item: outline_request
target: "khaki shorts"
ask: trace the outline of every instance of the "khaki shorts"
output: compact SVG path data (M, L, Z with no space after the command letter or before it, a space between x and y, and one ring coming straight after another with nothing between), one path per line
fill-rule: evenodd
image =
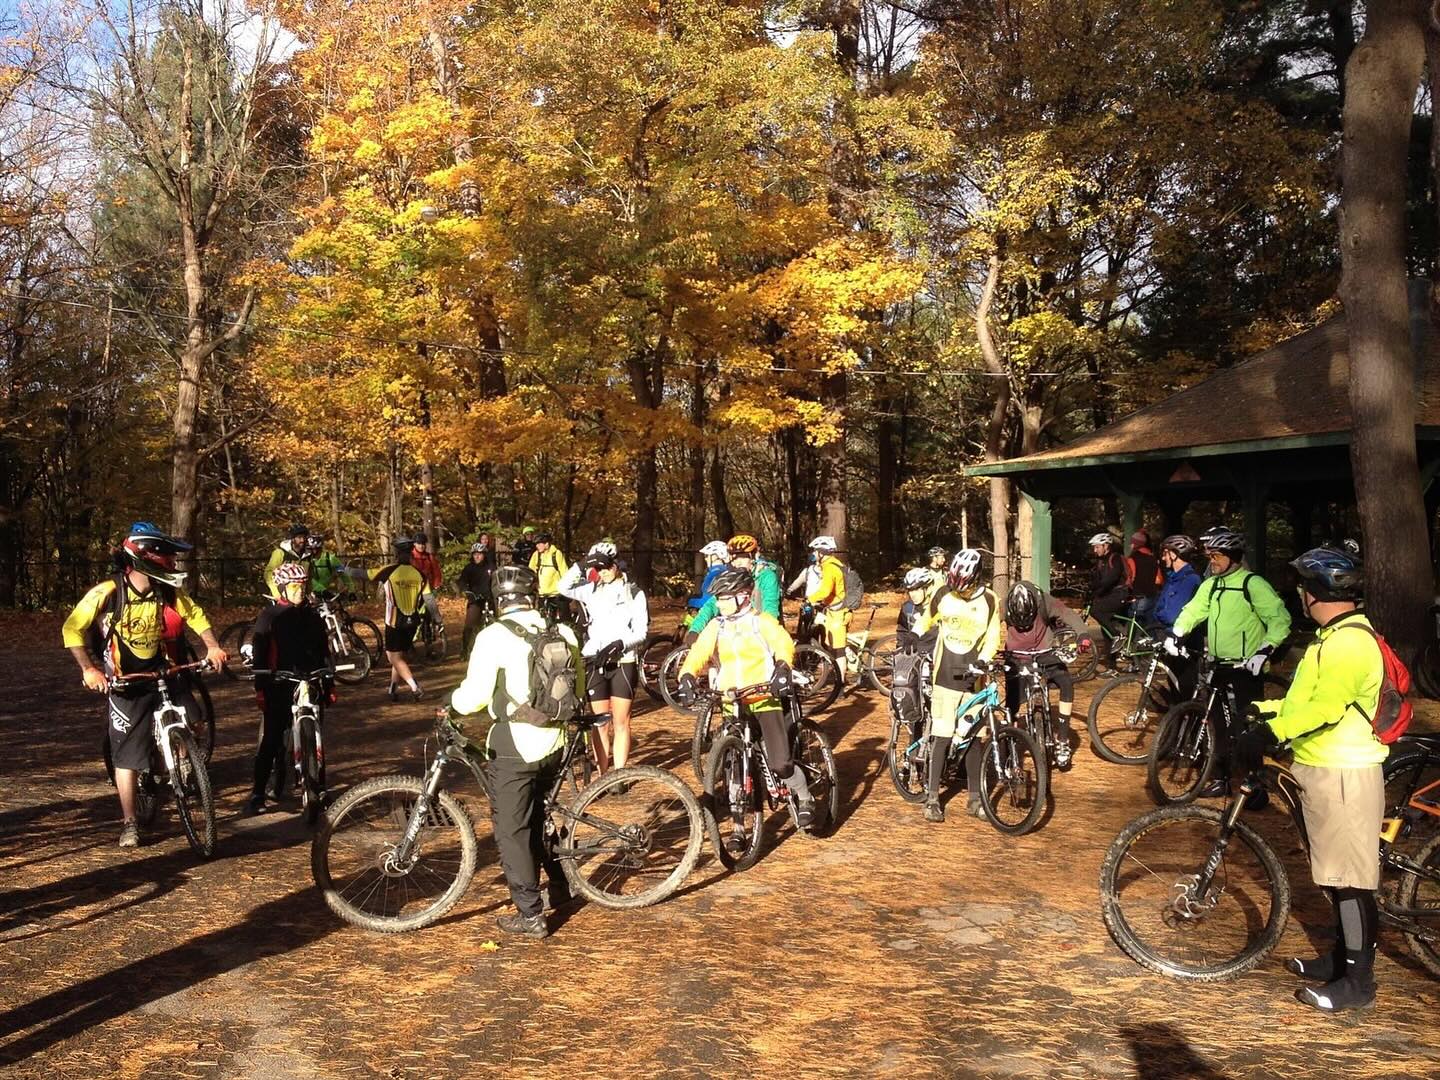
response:
M838 653L843 653L847 646L847 637L852 615L848 610L831 608L824 612L823 621L826 643L833 650Z
M1379 837L1384 809L1384 784L1382 768L1379 764L1357 768L1330 768L1295 764L1291 770L1300 786L1304 821L1309 838L1312 875L1316 885L1332 888L1346 887L1373 890L1378 889L1380 876Z

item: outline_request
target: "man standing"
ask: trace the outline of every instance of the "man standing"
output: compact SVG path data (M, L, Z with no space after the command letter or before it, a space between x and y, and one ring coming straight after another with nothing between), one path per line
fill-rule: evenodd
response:
M520 536L512 545L511 552L513 564L517 566L529 568L530 560L536 549L536 530L533 526L527 525L522 528Z
M310 546L310 535L307 527L300 523L292 523L287 530L287 538L273 549L264 569L263 576L266 590L271 597L278 600L279 590L273 579L274 570L284 562L303 562L309 564L314 556Z
M468 658L472 642L479 630L494 614L494 607L492 591L492 578L496 565L490 534L481 533L476 543L472 544L470 551L470 561L461 571L458 577L458 584L463 593L467 603L462 643L462 657Z
M1131 540L1131 553L1128 557L1131 573L1127 576L1131 578L1130 591L1135 600L1133 616L1144 625L1155 605L1161 583L1157 558L1153 551L1149 531L1143 528L1133 533Z
M536 536L534 553L530 556L528 569L537 577L539 598L542 609L548 613L551 620L557 622L564 621L569 611L568 601L560 593L560 583L570 567L563 553L553 545L553 539L547 531Z

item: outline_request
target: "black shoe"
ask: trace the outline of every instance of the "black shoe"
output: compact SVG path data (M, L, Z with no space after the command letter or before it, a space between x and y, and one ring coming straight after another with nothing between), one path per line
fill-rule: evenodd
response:
M394 702L397 700L397 689L395 684L390 684L387 690L387 697L389 701Z
M1219 798L1228 798L1230 793L1229 782L1221 777L1208 782L1197 791L1196 798L1204 799Z
M266 801L265 797L262 793L261 795L254 795L248 800L243 814L248 817L256 816L264 813L266 808Z
M497 917L497 925L502 932L538 939L546 938L549 933L547 924L543 914L531 917L527 917L517 913Z
M1376 986L1373 981L1362 982L1350 976L1346 976L1319 987L1305 987L1296 991L1295 996L1298 1001L1323 1012L1333 1012L1371 1007L1375 1001Z
M1301 978L1328 984L1336 978L1338 969L1343 963L1343 958L1338 960L1335 952L1307 960L1292 957L1286 961L1285 968L1291 973Z
M413 700L418 701L422 699L423 695L423 690L418 684L412 688L410 692Z
M608 793L618 796L624 796L633 786L633 781L622 781L613 785L608 788Z
M796 816L797 827L802 830L809 829L814 820L814 800L812 798L801 801L797 807Z
M568 886L564 884L558 885L551 883L547 890L546 909L557 912L573 903L574 898Z
M1245 804L1245 810L1251 812L1257 812L1265 810L1269 805L1270 800L1267 792L1262 788L1257 788L1247 796Z

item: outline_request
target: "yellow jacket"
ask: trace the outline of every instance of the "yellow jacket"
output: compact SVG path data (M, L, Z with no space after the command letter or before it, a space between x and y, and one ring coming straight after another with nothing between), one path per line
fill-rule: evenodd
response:
M161 589L154 587L141 594L126 580L126 593L121 609L119 623L110 634L109 622L116 585L113 579L99 583L86 593L67 618L62 629L62 641L67 648L86 645L86 634L94 624L105 641L104 661L112 673L132 673L123 669L121 661L126 651L140 662L153 661L160 653L164 635L164 601ZM174 591L174 607L186 624L199 635L210 628L210 622L200 606L181 588Z
M529 569L537 575L539 596L551 596L560 594L560 582L569 569L569 565L563 553L552 544L544 553L537 551L532 554L529 560Z
M730 619L718 617L707 624L689 650L680 673L697 677L703 672L713 656L718 653L720 668L716 688L722 691L736 689L768 682L772 677L776 659L793 664L794 643L780 623L770 614L753 612Z
M808 593L806 598L808 602L819 607L838 607L843 604L846 598L844 565L839 558L833 555L825 555L819 562L819 579L815 588Z

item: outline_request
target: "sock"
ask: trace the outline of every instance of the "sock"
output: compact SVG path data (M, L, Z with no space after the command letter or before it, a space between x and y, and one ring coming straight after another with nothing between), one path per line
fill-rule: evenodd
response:
M942 737L938 736L931 739L929 770L927 786L927 802L938 802L940 786L953 738L948 736Z
M807 779L802 768L795 766L787 777L783 778L783 781L792 793L802 802L809 800L810 796Z
M1060 701L1058 705L1058 715L1061 726L1068 728L1072 714L1073 702Z
M1342 974L1363 987L1373 984L1373 966L1377 942L1378 920L1378 907L1375 891L1348 887L1337 890L1340 927L1345 953L1345 970Z

